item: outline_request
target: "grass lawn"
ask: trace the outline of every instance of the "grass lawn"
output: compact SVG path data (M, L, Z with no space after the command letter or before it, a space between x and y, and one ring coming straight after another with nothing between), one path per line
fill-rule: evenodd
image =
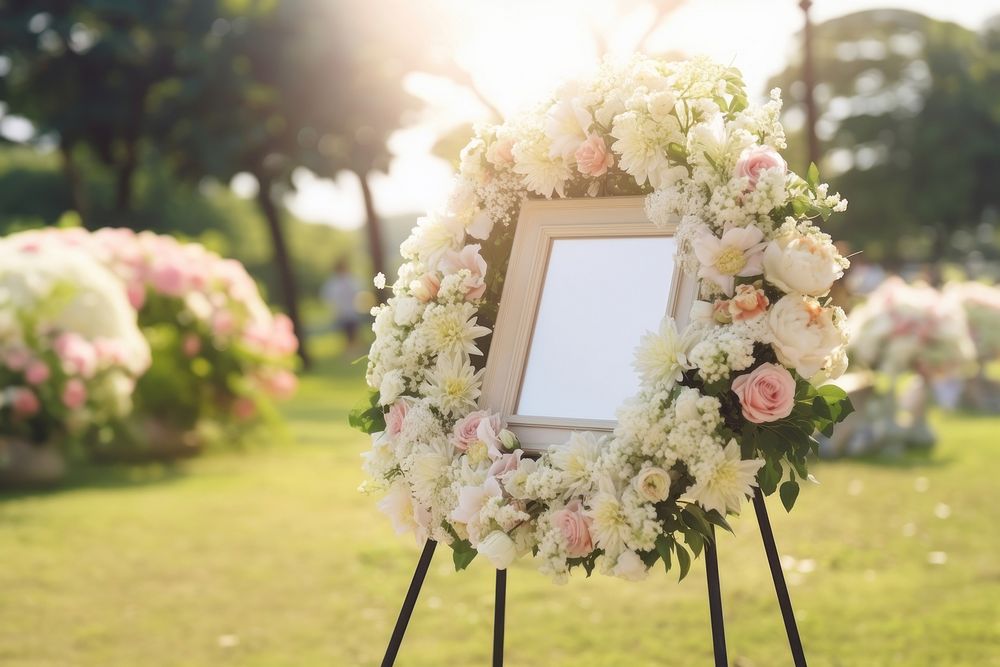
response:
M346 427L346 413L361 391L360 368L332 362L304 381L299 397L285 408L290 421L286 439L240 452L220 453L177 465L82 470L60 491L0 496L0 665L7 667L144 667L222 665L296 667L378 664L418 555L411 539L396 537L371 500L356 493L366 437ZM821 485L804 489L791 516L774 501L770 509L810 666L1000 666L1000 417L941 416L935 421L943 440L931 459L889 464L849 462L816 465ZM594 576L558 588L522 562L509 571L507 663L510 667L710 665L711 655L704 571L700 560L682 584L659 573L640 585ZM489 665L493 571L477 559L466 573L454 573L448 548L439 548L397 663L400 667ZM791 664L752 510L733 523L738 536L722 535L719 548L730 657L734 665L768 667Z

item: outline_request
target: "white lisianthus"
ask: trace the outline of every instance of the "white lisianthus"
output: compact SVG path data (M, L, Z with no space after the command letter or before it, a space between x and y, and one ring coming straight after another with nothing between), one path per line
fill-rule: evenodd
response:
M465 410L474 410L481 391L481 385L483 370L476 371L468 361L468 356L459 352L439 355L436 365L429 373L428 378L421 388L426 397L443 413L449 415L459 415Z
M515 542L505 532L497 530L490 533L476 546L477 551L491 562L496 569L504 570L517 558L517 548Z
M764 233L756 226L728 229L720 238L706 228L693 240L692 247L701 265L698 273L699 277L710 281L716 285L728 296L732 295L735 283L735 277L750 277L762 274L762 256L766 244L762 242Z
M669 389L682 379L684 370L688 367L681 339L678 333L675 321L670 317L665 317L662 321L658 333L647 332L642 338L635 354L634 367L645 384L663 389Z
M483 210L479 210L472 218L470 225L466 229L467 233L474 238L481 240L485 240L489 238L494 223L487 212Z
M566 99L562 99L554 103L545 116L544 131L550 142L550 157L554 158L561 157L566 160L570 160L577 149L587 138L587 133L592 122L591 116L579 98L573 97Z
M838 307L824 307L813 297L797 294L788 294L781 298L769 311L768 322L772 346L782 364L792 367L805 379L811 378L830 365L836 355L848 342L844 312Z
M738 513L744 499L753 492L753 488L756 484L756 474L765 462L760 459L742 460L740 456L740 447L733 438L722 450L716 460L707 465L707 469L698 472L695 483L686 492L706 510L715 510L724 516L728 512Z
M648 577L649 570L635 552L630 550L626 550L619 556L615 565L611 571L612 575L628 581L641 581Z
M782 233L769 243L763 255L763 269L766 280L786 292L803 294L818 297L828 294L834 282L842 277L844 270L850 264L839 254L828 235L815 233L805 233L794 227L788 229L783 225Z
M655 503L663 501L670 495L671 478L668 472L659 467L653 466L648 466L641 469L637 475L632 479L632 486L642 499Z

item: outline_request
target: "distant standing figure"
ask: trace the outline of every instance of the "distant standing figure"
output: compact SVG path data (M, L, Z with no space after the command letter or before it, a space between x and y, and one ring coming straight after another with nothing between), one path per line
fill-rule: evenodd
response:
M334 310L333 331L343 331L346 337L348 349L353 347L358 337L358 327L362 320L356 306L357 297L361 290L359 283L350 271L349 264L346 258L342 258L333 266L333 272L322 285L321 292L321 299Z

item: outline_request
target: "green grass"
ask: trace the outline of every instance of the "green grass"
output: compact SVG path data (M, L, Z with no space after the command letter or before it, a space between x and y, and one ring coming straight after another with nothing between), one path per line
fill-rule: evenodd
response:
M81 470L61 491L0 496L0 665L7 667L146 667L220 665L298 667L378 664L418 555L410 537L396 537L371 500L356 493L366 438L346 427L346 413L361 391L360 368L330 362L304 382L299 397L285 409L291 421L286 440L243 451L220 453L178 465ZM1000 510L997 477L1000 472L1000 417L943 416L935 420L943 441L930 459L892 464L849 462L816 465L820 486L805 488L792 515L773 502L769 508L781 552L797 561L786 570L810 666L1000 666ZM700 665L712 664L704 572L700 560L682 584L658 572L641 584L580 576L560 588L535 572L529 562L516 564L509 573L507 663L510 667ZM465 573L454 573L448 548L437 553L397 663L401 667L489 664L493 572L478 559ZM764 667L791 664L752 511L734 523L737 536L722 535L719 548L730 657L734 665ZM932 551L947 554L943 565L929 562Z

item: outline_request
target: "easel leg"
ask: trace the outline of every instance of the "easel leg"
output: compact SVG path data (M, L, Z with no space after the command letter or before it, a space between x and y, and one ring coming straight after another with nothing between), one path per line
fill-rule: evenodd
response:
M704 546L709 601L711 626L713 643L713 649L716 667L728 667L728 663L722 606L720 581L714 530L713 526L712 540L706 542Z
M392 667L401 644L411 615L428 569L437 543L434 539L428 539L425 544L406 595L393 632L380 667Z
M767 512L764 497L759 488L755 488L753 502L762 537L763 542L786 632L795 667L803 667L807 665L787 587L784 577L773 533Z
M505 606L506 596L506 570L496 570L495 608L494 630L493 651L493 667L503 667L504 647Z

